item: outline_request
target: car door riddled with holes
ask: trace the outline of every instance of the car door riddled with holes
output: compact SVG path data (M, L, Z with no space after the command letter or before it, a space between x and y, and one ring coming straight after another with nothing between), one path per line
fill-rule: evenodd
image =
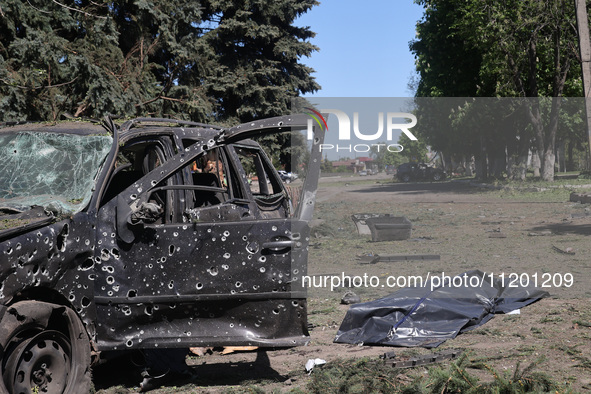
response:
M207 146L187 137L178 148L170 137L143 137L120 146L116 165L104 194L98 220L94 270L98 345L99 349L205 346L227 345L288 346L301 345L308 341L305 292L301 286L301 277L306 274L308 227L306 222L293 217L290 199L277 173L258 144L249 140Z

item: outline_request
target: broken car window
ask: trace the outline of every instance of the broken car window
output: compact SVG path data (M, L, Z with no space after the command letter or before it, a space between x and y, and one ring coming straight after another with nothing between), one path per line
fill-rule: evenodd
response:
M237 210L236 200L241 198L240 190L236 186L235 177L221 148L217 148L204 153L186 166L180 169L168 178L174 180L171 190L174 194L173 201L179 201L178 207L182 211L182 215L177 216L176 222L191 222L195 223L203 221L230 221L239 220L241 217ZM168 189L164 185L167 180L163 180L156 188Z
M148 173L161 165L165 160L164 150L161 141L150 139L133 140L120 150L117 156L114 169L102 200L103 204L109 201Z
M275 173L270 164L265 158L260 149L252 147L242 146L234 146L235 150L240 160L240 162L247 177L251 192L264 217L270 218L273 217L286 217L289 211L289 205L287 195L281 183L275 175Z
M224 166L217 148L208 152L193 163L193 165L191 169L194 180L196 174L211 174L210 179L212 179L212 184L204 186L210 186L227 187L227 181L224 169ZM201 184L199 181L194 184Z
M96 136L24 131L0 134L0 205L20 209L27 209L31 206L37 205L66 214L76 213L84 208L90 199L96 176L112 145L112 138L108 136Z

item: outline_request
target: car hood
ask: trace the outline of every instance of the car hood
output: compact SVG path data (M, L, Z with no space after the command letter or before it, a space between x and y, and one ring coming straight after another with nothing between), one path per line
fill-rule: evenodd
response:
M0 207L0 241L14 236L18 234L33 230L33 229L44 226L56 220L54 213L40 206L35 206L30 209L25 211L20 211L12 208Z

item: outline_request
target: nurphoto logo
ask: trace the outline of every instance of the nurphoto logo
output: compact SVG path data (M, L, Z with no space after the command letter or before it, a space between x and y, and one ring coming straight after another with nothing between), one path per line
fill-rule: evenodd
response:
M315 122L321 129L328 131L328 126L327 119L329 114L335 115L338 122L338 139L339 143L325 143L320 145L320 151L335 150L338 152L344 151L362 153L369 152L373 146L379 152L384 149L390 152L400 152L405 148L397 143L391 143L398 134L393 131L400 131L413 141L417 140L416 136L409 130L417 124L417 120L416 116L410 113L400 112L387 112L384 117L384 112L377 112L378 124L378 128L376 132L360 129L360 117L359 112L353 112L353 117L352 128L350 118L344 111L336 109L325 109L315 110L306 106L307 113L312 118L308 120L307 136L310 141L313 137L313 133L312 129ZM386 139L389 143L379 143L378 141L383 140L384 130ZM344 142L351 142L353 138L356 141L362 141L365 143L341 143ZM407 118L411 122L405 122ZM375 143L368 143L371 141Z

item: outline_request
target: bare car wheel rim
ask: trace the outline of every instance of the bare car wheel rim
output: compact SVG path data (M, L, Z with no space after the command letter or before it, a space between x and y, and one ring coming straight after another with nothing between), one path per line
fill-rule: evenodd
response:
M10 392L17 394L31 392L36 388L41 392L51 394L58 394L63 392L70 372L71 349L68 339L61 333L57 331L44 331L20 343L11 353L7 361L5 379Z

